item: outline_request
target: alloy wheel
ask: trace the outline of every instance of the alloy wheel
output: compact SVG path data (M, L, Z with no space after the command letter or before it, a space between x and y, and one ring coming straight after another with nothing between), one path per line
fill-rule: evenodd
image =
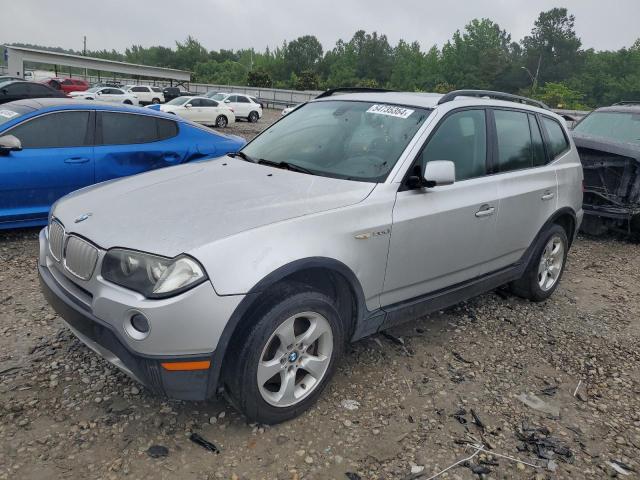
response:
M557 282L562 270L564 259L564 254L565 248L563 240L557 235L553 235L547 243L542 253L538 269L538 284L543 291L549 291Z
M260 357L257 372L257 381L261 396L268 403L277 407L288 407L299 403L320 385L330 365L334 346L331 326L324 316L316 312L302 312L288 318L276 329L267 342Z

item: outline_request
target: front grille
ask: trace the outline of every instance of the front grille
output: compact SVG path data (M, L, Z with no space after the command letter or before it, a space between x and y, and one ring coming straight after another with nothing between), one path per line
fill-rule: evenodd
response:
M69 236L65 248L65 268L74 275L83 280L89 280L94 271L98 257L98 252L97 248L80 238L75 236Z
M64 235L65 233L64 228L58 221L54 220L51 223L49 227L49 246L50 252L53 257L56 261L60 261L62 257L62 252L64 240Z

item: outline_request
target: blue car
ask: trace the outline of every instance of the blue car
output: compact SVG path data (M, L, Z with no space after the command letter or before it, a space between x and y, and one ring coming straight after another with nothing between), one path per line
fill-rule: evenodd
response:
M38 99L17 101L0 105L0 229L37 226L46 224L50 208L57 199L77 189L112 179L201 159L220 156L240 149L246 142L240 137L219 133L175 116L143 108L68 99Z

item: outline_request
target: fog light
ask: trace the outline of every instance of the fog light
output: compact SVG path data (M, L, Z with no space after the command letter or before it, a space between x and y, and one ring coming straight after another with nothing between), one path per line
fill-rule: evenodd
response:
M133 328L138 332L145 334L149 332L150 328L149 323L146 317L140 313L136 313L131 317L130 321Z

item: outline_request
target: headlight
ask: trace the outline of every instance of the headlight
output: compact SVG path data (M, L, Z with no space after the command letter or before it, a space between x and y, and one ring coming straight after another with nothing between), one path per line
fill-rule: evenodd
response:
M201 283L207 279L206 273L197 261L185 255L181 255L173 259L124 249L113 249L108 251L104 258L101 272L104 279L121 286L138 292L149 298L163 298L178 294Z

